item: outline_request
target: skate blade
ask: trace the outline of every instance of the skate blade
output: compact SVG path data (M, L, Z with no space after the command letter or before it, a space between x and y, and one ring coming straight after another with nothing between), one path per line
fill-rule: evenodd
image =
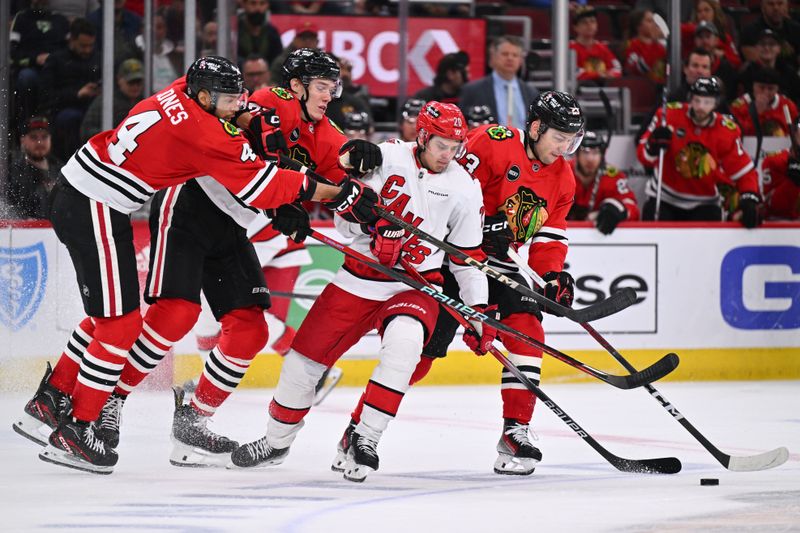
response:
M219 467L225 467L230 461L231 453L214 453L194 447L178 442L173 439L173 449L169 461L173 466L196 468Z
M349 460L343 474L344 479L354 482L360 483L364 481L369 473L376 470L366 465L357 464L351 460Z
M113 473L113 466L99 466L91 464L75 455L48 444L39 454L39 458L43 461L89 473L107 475Z
M337 367L331 367L325 382L318 392L316 392L313 402L313 406L319 405L335 387L341 379L343 374L342 370Z
M529 458L520 458L504 454L500 454L494 464L494 472L503 475L529 475L533 473L539 461Z
M12 428L20 435L32 441L41 446L47 446L49 435L54 430L45 423L27 413L23 413L22 417L12 424ZM47 431L46 435L43 431Z
M346 467L347 460L347 456L346 452L342 451L338 451L337 455L333 461L331 465L331 470L335 472L344 472Z

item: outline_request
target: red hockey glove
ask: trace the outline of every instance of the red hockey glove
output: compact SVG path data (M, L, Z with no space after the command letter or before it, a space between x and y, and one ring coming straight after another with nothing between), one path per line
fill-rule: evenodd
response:
M543 295L559 304L568 307L572 306L574 294L574 280L568 272L564 271L558 272L550 271L543 276L543 280L547 283L540 290ZM550 312L545 305L542 310L546 312Z
M754 193L748 192L740 195L739 202L739 206L742 212L741 221L743 226L749 229L754 228L760 223L758 210L760 202L759 196Z
M399 226L383 219L379 219L375 225L370 246L370 250L382 265L392 267L398 262L402 250L403 240L405 230Z
M621 209L615 202L605 202L600 205L595 223L598 230L605 235L611 234L619 223L627 218L627 210Z
M489 350L492 343L497 335L497 329L483 322L475 320L469 320L473 327L466 329L462 339L474 353L479 356L485 355ZM487 306L477 305L472 308L492 318L497 319L498 315L498 305Z
M365 140L357 139L352 139L343 144L339 151L339 160L342 167L348 170L352 169L356 174L361 175L370 171L382 164L382 153L379 147L375 144Z
M508 225L508 219L505 213L502 212L495 215L485 217L483 228L483 235L482 248L485 253L502 260L508 260L508 251L510 244L514 239L514 235Z
M275 158L281 153L288 154L288 146L280 128L280 119L275 110L271 108L264 108L252 113L252 118L247 130L254 151L262 158Z
M271 209L265 210L265 214L272 219L271 224L275 230L291 238L297 243L302 242L311 234L311 228L308 213L298 204L284 204L275 209Z
M800 187L800 159L791 157L788 159L787 174L788 178L797 186Z
M341 183L341 191L333 199L323 202L324 206L330 208L347 221L355 223L365 223L373 226L379 218L373 210L380 200L377 193L369 187L358 181L354 180L349 180Z
M648 154L652 156L658 155L659 152L662 148L667 150L672 140L672 131L666 126L659 126L654 129L649 138L645 147Z

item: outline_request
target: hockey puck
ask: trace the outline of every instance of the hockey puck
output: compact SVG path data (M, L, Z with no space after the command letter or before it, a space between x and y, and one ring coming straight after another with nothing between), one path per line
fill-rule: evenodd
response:
M715 478L702 478L700 481L700 485L703 486L714 486L719 485L719 479Z

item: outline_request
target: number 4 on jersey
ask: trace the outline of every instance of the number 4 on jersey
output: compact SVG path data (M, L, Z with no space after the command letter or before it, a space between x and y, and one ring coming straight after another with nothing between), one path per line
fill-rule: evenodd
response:
M130 116L120 125L117 131L117 142L109 144L107 149L109 157L115 165L120 166L124 163L127 158L126 153L132 153L138 146L136 138L142 134L162 119L160 113L155 110L150 110L145 112Z

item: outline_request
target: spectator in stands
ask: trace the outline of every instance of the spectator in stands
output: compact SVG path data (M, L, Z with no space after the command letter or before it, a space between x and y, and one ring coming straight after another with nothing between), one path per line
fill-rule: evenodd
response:
M12 211L11 215L20 218L47 218L46 208L48 195L56 180L63 163L51 155L51 138L48 121L45 117L32 117L22 125L20 144L21 149L10 166L6 192L7 202Z
M245 87L251 94L257 90L266 87L270 84L270 74L268 65L262 57L255 55L250 55L244 62L241 67Z
M60 14L67 18L70 22L76 18L86 18L91 13L98 8L100 4L100 0L49 0L49 5L52 12Z
M678 88L668 94L668 101L672 101L685 102L688 97L689 88L695 81L701 77L707 77L711 76L711 69L713 62L713 57L710 51L699 48L694 48L689 54L687 58L683 61L682 74L682 81Z
M776 33L768 28L763 30L757 42L755 60L747 62L739 78L740 90L751 93L754 73L764 67L776 70L780 75L780 91L796 101L800 98L800 78L792 63L780 57L781 43Z
M610 78L619 78L622 74L622 68L619 61L607 45L595 39L598 30L597 13L593 7L578 7L573 16L573 30L575 34L575 39L570 41L570 49L576 53L577 79L580 83L603 84L604 80Z
M488 106L481 105L479 106L472 106L466 111L465 116L468 125L468 129L472 129L482 125L495 124L496 120Z
M411 142L415 140L417 136L416 129L416 121L420 111L425 104L424 100L413 98L409 98L404 104L399 117L399 137L401 141L407 142Z
M728 58L720 47L720 41L717 28L712 22L702 21L695 26L695 31L694 44L696 48L704 49L711 53L712 57L711 73L723 82L725 101L729 102L736 98L738 81L737 72L737 68L731 64Z
M42 95L41 102L48 105L49 114L53 119L54 132L53 145L55 155L65 161L80 145L80 125L91 101L100 93L100 65L95 49L96 30L86 19L75 19L70 26L70 36L67 49L52 53L47 59L42 70L41 81Z
M159 13L153 16L152 75L152 86L154 93L164 89L174 81L182 70L182 54L177 51L173 42L167 38L167 30L166 21L163 15ZM142 54L145 53L144 35L136 37L136 44Z
M69 24L64 16L54 13L49 9L47 0L32 0L30 8L18 12L14 19L11 27L10 42L11 61L16 71L16 106L18 118L21 124L37 111L41 69L50 53L66 49Z
M658 85L665 85L666 54L666 46L657 38L661 33L655 23L652 10L637 10L630 14L630 32L633 37L628 42L625 53L625 72L630 75L646 77Z
M112 121L113 126L120 124L136 103L142 100L144 85L144 71L142 63L138 59L132 58L121 63L118 69L115 88L113 96ZM102 131L102 98L96 98L91 103L84 117L81 127L81 138L83 142Z
M142 21L140 16L125 8L126 0L114 0L114 58L116 64L138 54L135 42L136 37L141 33ZM103 28L103 9L101 3L99 8L90 14L87 18L94 27L97 35L102 36ZM97 41L97 53L102 53L102 38Z
M218 25L216 21L208 21L203 25L199 44L196 49L199 50L198 56L201 57L209 55L215 55L217 52L217 41Z
M800 24L789 17L788 0L761 0L761 16L753 23L742 30L740 38L742 55L746 61L755 61L760 53L757 49L759 39L766 28L773 31L776 37L781 44L780 57L791 63L796 70L798 66L798 54L800 54Z
M254 55L262 56L270 65L282 54L283 47L278 29L268 21L267 16L269 8L268 0L242 0L243 11L238 18L238 63L242 64L245 58ZM273 76L273 80L280 79Z
M350 14L376 16L391 16L391 11L389 5L389 0L354 0L350 9Z
M436 74L433 81L433 85L422 89L417 92L414 97L427 101L436 101L448 103L458 104L462 86L468 82L468 72L469 56L464 52L448 53L442 57L437 65Z
M342 129L346 137L351 140L355 139L370 140L373 130L372 122L368 113L364 112L346 112L342 121Z
M306 21L299 24L295 29L295 33L294 37L288 46L275 58L269 60L270 66L272 83L277 84L281 83L283 76L282 67L285 61L293 51L303 48L318 48L319 44L319 40L318 36L319 30L315 24Z
M798 114L797 105L784 95L779 93L780 75L776 70L765 67L761 67L755 71L752 77L752 93L746 93L731 104L731 112L741 127L743 135L748 136L758 135L760 130L761 136L789 136L791 125Z
M763 186L767 219L785 219L796 220L800 219L800 116L793 121L791 131L791 147L784 150L767 155L762 165L763 177Z
M342 93L340 97L329 102L326 113L328 117L338 125L342 125L345 120L345 116L349 113L365 113L368 117L371 125L372 119L372 114L369 102L369 96L365 86L354 84L352 80L352 66L350 62L342 58L331 55L336 59L340 69L340 79L342 86Z
M524 129L529 104L538 96L538 90L527 84L517 76L523 61L523 45L521 40L514 36L501 36L491 43L489 60L492 71L490 75L468 83L462 87L459 106L463 112L476 105L486 105L491 109L493 116L498 117L498 123L510 127Z
M682 50L684 58L696 46L694 41L696 34L696 26L704 21L713 25L717 32L719 42L714 51L716 56L724 55L732 66L738 70L742 63L734 38L728 29L728 20L718 0L699 0L696 4L691 16L691 21L681 25Z
M157 10L163 16L166 29L166 39L175 44L176 49L182 52L184 48L185 4L183 0L172 1L170 5L164 5Z

